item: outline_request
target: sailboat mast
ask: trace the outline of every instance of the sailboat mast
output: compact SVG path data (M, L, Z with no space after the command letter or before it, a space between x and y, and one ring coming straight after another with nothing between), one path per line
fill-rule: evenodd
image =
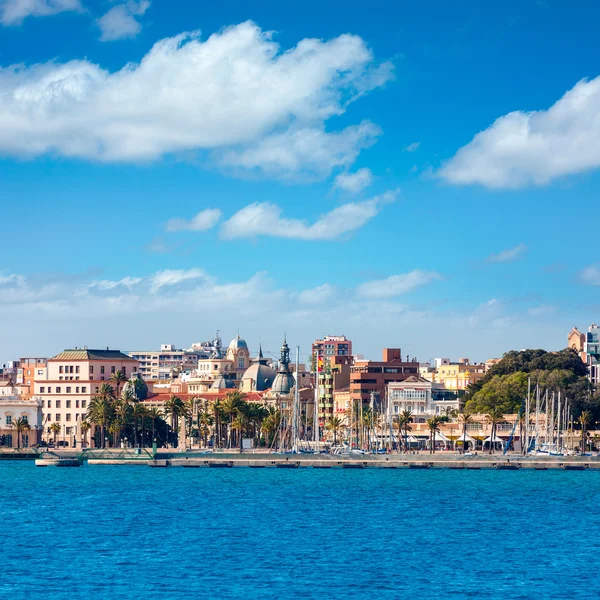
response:
M298 438L298 418L299 396L299 354L300 350L298 345L296 351L296 378L294 400L292 420L292 452L297 453L298 451L298 446L297 442Z
M530 407L531 385L531 380L532 379L528 378L528 388L526 401L525 422L525 445L523 453L525 456L528 452L529 446L529 427Z

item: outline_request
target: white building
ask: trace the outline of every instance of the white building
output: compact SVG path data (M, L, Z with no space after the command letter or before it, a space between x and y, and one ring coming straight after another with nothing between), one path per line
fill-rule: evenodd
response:
M39 443L42 432L42 416L41 401L33 399L29 400L22 400L16 397L4 396L0 396L0 445L3 447L14 448L21 447L19 448L29 447ZM15 427L15 423L19 418L23 419L29 425L29 429L24 429L21 433L21 439L17 440L17 431Z
M188 350L176 349L174 345L170 344L162 344L160 351L129 351L126 354L139 362L139 373L144 380L164 380L171 379L174 373L189 371L196 368L198 360L206 356L205 352L200 349L196 350Z
M447 391L443 384L435 383L418 376L409 376L406 380L387 383L388 415L392 417L406 410L413 412L413 422L424 422L428 418L436 415L440 416L450 411L459 409L459 399L451 392Z

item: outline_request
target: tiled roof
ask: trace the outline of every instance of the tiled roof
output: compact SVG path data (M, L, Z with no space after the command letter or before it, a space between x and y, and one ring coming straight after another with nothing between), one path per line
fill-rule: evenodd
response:
M104 350L82 349L68 349L49 360L56 361L76 361L99 360L133 361L136 360L117 350Z

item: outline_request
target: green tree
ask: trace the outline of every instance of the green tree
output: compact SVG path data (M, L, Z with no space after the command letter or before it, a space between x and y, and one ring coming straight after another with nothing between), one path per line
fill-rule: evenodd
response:
M122 371L120 370L112 373L109 379L110 383L114 386L115 392L116 397L118 397L120 393L121 388L123 384L127 383L128 379Z
M500 407L492 408L486 416L486 420L491 424L491 437L489 453L492 454L494 451L494 441L496 437L497 424L504 420L504 413Z
M587 427L591 424L592 420L592 413L588 410L584 410L578 418L578 422L581 428L581 442L582 452L584 453L586 452L587 434Z
M333 434L334 440L334 445L337 445L337 441L339 433L341 432L344 426L342 420L338 417L334 416L330 417L326 425L326 429Z
M30 426L27 419L28 418L20 417L12 421L11 426L16 430L17 444L17 449L20 449L21 445L21 437L23 431L30 430Z
M111 422L114 414L114 407L112 401L112 388L106 386L111 390L109 395L107 392L102 393L102 388L100 393L90 401L85 419L99 426L101 430L100 448L106 448L106 438L105 433L107 428Z
M170 418L171 423L170 424L175 445L177 444L179 432L179 419L183 412L184 408L184 404L180 397L172 393L168 400L164 404L164 415Z
M440 431L440 420L438 416L430 417L426 422L430 433L430 453L435 453L435 437L436 433Z
M412 423L413 415L412 410L406 409L397 414L396 420L398 427L399 438L403 438L403 443L404 451L407 452L408 450L408 432L412 430L411 423Z
M54 446L56 446L57 442L57 436L59 432L60 434L61 427L59 423L55 422L51 424L49 428L51 433L53 433L53 438Z

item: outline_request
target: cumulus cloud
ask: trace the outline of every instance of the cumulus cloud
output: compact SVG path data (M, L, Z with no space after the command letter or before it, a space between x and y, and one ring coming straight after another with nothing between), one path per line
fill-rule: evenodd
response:
M343 114L349 103L390 78L391 67L377 65L369 48L359 36L345 35L329 40L303 39L294 47L283 52L272 36L249 21L223 30L203 41L197 31L158 41L138 64L130 64L112 73L85 59L61 63L53 62L29 66L15 65L0 69L0 155L36 156L48 153L104 161L145 161L160 158L166 154L211 151L215 161L225 166L281 174L306 168L320 176L336 165L347 166L364 146L373 142L380 130L369 122L327 133L325 123L332 117Z
M150 6L150 0L132 0L115 6L106 12L103 16L98 19L98 25L101 32L100 41L112 41L122 39L135 37L141 30L142 26L137 17L143 16Z
M486 260L491 263L507 262L516 260L524 255L527 249L527 245L520 243L514 247L504 250L496 254L490 255Z
M272 177L285 179L299 176L311 178L320 178L328 176L334 167L347 167L355 161L361 150L374 144L381 131L379 127L368 121L363 121L360 125L348 127L338 132L327 133L324 129L309 128L287 131L270 135L257 143L242 150L232 150L218 155L217 160L221 165L252 171L260 171Z
M440 177L453 184L479 184L493 188L515 188L530 185L544 185L561 176L583 172L600 166L600 76L594 79L580 81L549 109L529 112L516 111L499 118L487 129L479 133L437 172Z
M395 199L397 192L388 192L382 195L363 202L349 203L340 206L321 216L312 225L303 220L286 218L282 216L282 209L278 205L267 203L255 203L247 206L236 213L222 225L221 232L222 237L226 239L243 238L250 238L258 236L267 236L303 240L332 240L361 227L378 214L385 204L391 202Z
M79 0L0 0L0 23L7 26L16 25L21 24L24 19L30 16L38 17L55 15L61 12L74 11L80 11L82 8Z
M443 278L439 273L432 271L429 272L416 269L408 273L396 275L394 275L382 280L375 280L363 283L358 286L356 292L359 297L375 299L390 298L404 294Z
M206 209L196 214L191 220L187 220L179 218L175 218L168 221L166 227L167 231L171 232L184 231L204 231L213 228L221 218L222 214L221 210L217 209Z
M590 285L600 286L600 265L590 265L584 269L580 274L580 281L585 284Z
M420 144L420 141L418 141L410 144L403 148L403 151L411 153L415 151L419 148Z
M297 300L299 304L309 305L313 305L325 303L332 298L335 292L335 287L330 284L326 283L311 289L304 290L297 295Z
M346 172L338 174L334 181L334 187L353 193L358 193L372 184L372 174L369 168L362 168L353 173Z
M150 279L149 293L154 294L166 287L178 286L182 283L192 281L197 282L197 280L206 279L207 277L203 270L196 268L195 269L185 270L166 270L160 271L153 275Z

